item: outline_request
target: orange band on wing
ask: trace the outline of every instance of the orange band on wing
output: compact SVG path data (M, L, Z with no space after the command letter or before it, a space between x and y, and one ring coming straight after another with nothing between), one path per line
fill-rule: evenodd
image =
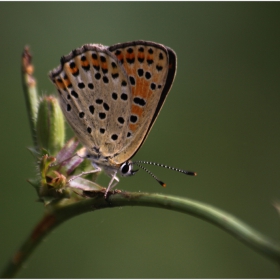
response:
M83 67L88 67L89 65L89 64L88 60L85 60L81 61L82 68Z
M133 115L138 115L136 116L141 117L143 113L143 108L140 107L136 105L132 105L131 112Z

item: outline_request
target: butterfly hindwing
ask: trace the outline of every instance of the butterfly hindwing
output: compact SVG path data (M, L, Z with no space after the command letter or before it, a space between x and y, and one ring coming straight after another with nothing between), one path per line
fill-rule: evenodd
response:
M101 153L104 157L108 156L111 157L122 149L123 145L127 137L130 113L130 109L132 101L131 89L127 74L120 62L116 58L107 48L100 45L84 45L84 46L71 52L68 56L63 57L61 61L61 65L50 73L50 78L56 86L59 93L59 98L62 110L68 122L71 126L81 143L92 153Z

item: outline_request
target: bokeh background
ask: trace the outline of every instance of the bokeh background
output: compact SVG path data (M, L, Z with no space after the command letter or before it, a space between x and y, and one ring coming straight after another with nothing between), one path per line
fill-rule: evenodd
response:
M5 3L0 4L0 72L1 86L0 123L1 130L0 223L1 234L0 249L0 271L44 213L43 205L36 202L36 193L25 180L35 175L33 159L26 147L31 146L32 142L21 84L20 71L21 52L27 43L31 49L40 94L51 94L55 91L47 76L48 71L57 66L61 56L86 43L100 43L107 45L141 39L162 43L174 49L178 57L178 72L170 94L147 140L135 158L162 163L199 172L195 178L152 166L148 168L167 184L167 188L162 188L142 170L134 177L122 179L117 188L132 191L147 191L186 197L207 203L227 211L272 238L278 238L280 230L279 216L273 205L280 197L280 175L279 171L280 151L280 78L280 30L280 3L198 2L121 2ZM197 218L166 210L140 207L128 207L119 209L107 209L79 216L56 229L36 250L28 260L18 276L22 278L237 278L280 278L278 266L220 229ZM101 180L106 185L109 181L105 177Z

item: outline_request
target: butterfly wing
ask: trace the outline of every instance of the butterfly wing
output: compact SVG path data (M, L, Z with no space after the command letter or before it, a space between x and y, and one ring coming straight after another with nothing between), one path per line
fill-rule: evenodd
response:
M58 90L61 107L66 118L79 140L87 149L92 154L111 157L115 154L120 152L127 137L130 114L130 110L132 102L131 87L126 72L121 64L111 52L105 47L101 45L85 45L80 48L73 51L67 56L62 57L60 66L49 73L50 78Z
M117 58L122 64L127 74L131 86L132 102L127 138L124 143L122 151L113 158L116 163L122 163L133 157L143 143L147 136L155 121L171 87L176 73L176 55L173 50L160 44L146 41L134 41L109 47L109 51L115 54Z

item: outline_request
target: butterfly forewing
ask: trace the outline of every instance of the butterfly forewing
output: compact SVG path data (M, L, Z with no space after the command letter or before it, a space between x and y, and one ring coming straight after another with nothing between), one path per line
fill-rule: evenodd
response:
M123 149L121 153L113 158L116 163L121 163L129 159L135 154L146 138L162 106L170 88L174 78L176 70L176 55L172 50L163 46L163 45L145 41L138 41L129 43L119 44L109 47L109 50L113 52L122 64L127 74L131 86L132 102L128 131L128 136L126 140L123 144Z
M100 45L84 45L82 48L74 50L67 56L62 58L61 66L50 73L50 77L57 88L62 109L67 120L75 132L81 143L87 148L89 152L101 154L105 157L112 156L122 150L125 141L127 137L130 114L130 109L132 101L131 87L126 73L123 67L113 54L104 47Z
M155 112L148 130L146 134L147 137L147 135L155 121L164 103L168 93L172 85L176 74L177 66L177 60L175 52L171 49L171 48L167 47L166 48L168 52L169 65L168 66L168 74L166 80L165 85L162 91L160 99L155 111Z

